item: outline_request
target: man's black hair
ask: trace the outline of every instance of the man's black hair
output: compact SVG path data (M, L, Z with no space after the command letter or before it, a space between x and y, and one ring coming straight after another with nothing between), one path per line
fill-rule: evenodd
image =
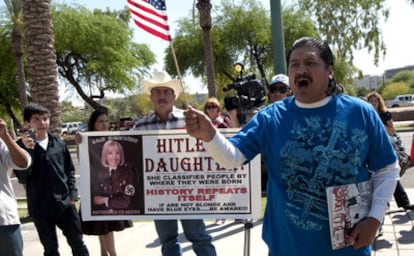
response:
M24 121L28 121L29 122L32 116L36 114L37 114L41 115L46 114L50 117L50 113L48 109L39 104L35 103L31 103L25 107L23 113L23 117Z
M292 46L289 48L288 53L286 59L286 63L289 65L291 53L296 49L303 47L307 47L315 49L318 49L319 56L325 63L327 67L331 65L334 66L334 56L327 42L321 39L317 38L306 37L302 37L294 42ZM342 85L336 83L333 77L329 82L327 91L327 95L333 95L343 93L344 90Z

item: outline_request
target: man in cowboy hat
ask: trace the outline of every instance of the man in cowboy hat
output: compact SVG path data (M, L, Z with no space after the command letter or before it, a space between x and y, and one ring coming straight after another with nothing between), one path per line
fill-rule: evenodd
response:
M174 106L176 100L182 90L180 81L172 79L164 70L159 72L155 72L150 80L144 82L144 89L150 96L155 111L139 120L131 130L176 129L181 129L185 128L183 110L179 109ZM207 232L203 220L180 220L186 237L193 245L193 249L197 256L216 256L215 248L211 242L212 238ZM177 256L182 255L181 247L178 241L178 224L177 220L155 220L155 225L162 247L162 252L163 256Z

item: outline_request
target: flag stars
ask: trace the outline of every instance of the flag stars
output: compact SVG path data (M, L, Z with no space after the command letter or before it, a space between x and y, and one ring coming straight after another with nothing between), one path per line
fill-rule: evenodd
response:
M128 4L135 24L142 29L162 39L167 41L171 41L171 37L170 35L167 15L166 10L165 0L128 0Z
M157 10L161 10L165 11L166 9L165 0L147 0L148 3L154 6Z

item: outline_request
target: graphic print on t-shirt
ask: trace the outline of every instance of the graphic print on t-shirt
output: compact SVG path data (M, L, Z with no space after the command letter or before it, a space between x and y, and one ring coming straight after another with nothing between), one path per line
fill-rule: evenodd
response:
M290 201L286 205L286 209L285 213L293 223L302 229L309 230L320 230L325 225L320 223L328 221L325 188L334 184L345 184L357 182L357 172L350 166L355 166L362 167L362 162L358 156L367 140L367 136L362 130L350 127L351 131L346 131L347 125L345 121L335 120L328 118L324 119L320 117L311 116L305 119L306 126L301 123L297 122L293 125L292 134L293 139L287 142L281 151L282 167L281 179L287 187L287 196ZM350 155L354 155L354 159L344 158ZM292 158L299 155L302 156L299 158Z

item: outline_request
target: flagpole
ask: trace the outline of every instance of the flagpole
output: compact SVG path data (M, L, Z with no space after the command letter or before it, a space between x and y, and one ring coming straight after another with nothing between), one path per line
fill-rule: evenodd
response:
M173 40L170 35L169 28L167 20L166 9L165 1L150 1L132 0L128 0L128 4L131 14L136 25L146 31L164 40L169 41L172 53L178 76L184 96L184 103L187 108L188 106L188 102L180 72L173 44Z
M184 97L184 103L186 108L188 108L188 102L184 87L180 71L178 63L176 56L175 51L173 44L173 39L171 39L170 44L171 50L173 57L174 62L178 76L178 78L180 82L182 90Z

